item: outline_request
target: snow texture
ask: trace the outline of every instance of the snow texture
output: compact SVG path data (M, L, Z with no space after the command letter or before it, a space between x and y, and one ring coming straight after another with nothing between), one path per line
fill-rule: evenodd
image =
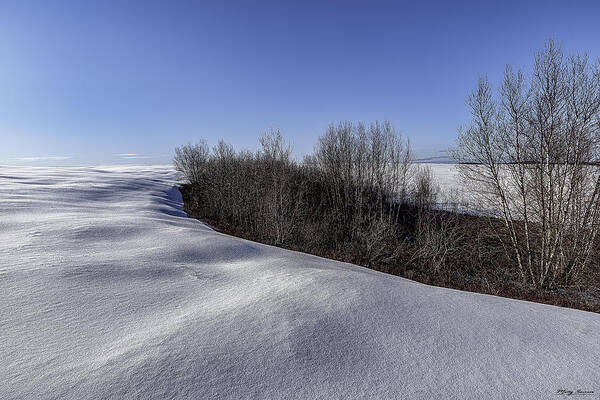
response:
M379 399L555 399L557 390L593 390L595 399L600 392L600 314L433 287L352 265L254 243L215 232L204 224L185 216L175 174L168 166L146 167L74 167L62 168L0 167L0 399L281 399L285 398L322 399L374 398Z

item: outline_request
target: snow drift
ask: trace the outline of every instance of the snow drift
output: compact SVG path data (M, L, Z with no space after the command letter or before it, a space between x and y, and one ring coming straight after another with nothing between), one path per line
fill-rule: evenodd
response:
M172 398L324 398L459 398L553 398L559 389L600 391L600 314L433 287L351 265L250 242L215 232L184 213L174 171L167 167L85 167L51 168L0 167L0 399Z

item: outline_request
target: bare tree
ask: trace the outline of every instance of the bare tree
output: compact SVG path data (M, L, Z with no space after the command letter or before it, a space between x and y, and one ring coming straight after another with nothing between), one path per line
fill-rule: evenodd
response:
M458 147L453 155L460 163L461 174L470 182L482 201L499 212L504 224L508 248L512 249L522 279L535 287L551 287L559 284L568 286L588 266L600 219L600 171L598 167L600 144L600 76L598 63L591 65L586 56L564 57L562 49L550 40L536 56L532 75L529 83L521 71L514 72L511 67L507 66L498 98L494 96L488 80L481 77L477 88L468 99L472 114L472 123L459 133Z
M291 184L295 176L294 169L294 164L290 157L291 153L291 148L284 140L279 130L270 129L259 139L262 149L259 155L264 172L262 175L265 180L263 184L264 191L262 204L264 213L263 217L267 224L264 234L273 236L274 244L278 245L283 244L296 228L300 218L303 193L303 184Z

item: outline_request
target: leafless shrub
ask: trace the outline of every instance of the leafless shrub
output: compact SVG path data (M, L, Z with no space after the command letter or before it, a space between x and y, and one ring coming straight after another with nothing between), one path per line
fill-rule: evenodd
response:
M425 211L420 215L415 234L415 251L413 257L421 269L433 274L439 274L443 272L447 272L453 267L447 263L451 255L458 250L461 233L455 220L455 215L448 213L437 213L429 211Z
M175 168L182 173L190 183L195 184L201 183L204 176L205 166L209 157L209 151L207 143L203 140L195 144L189 144L176 148L174 162Z

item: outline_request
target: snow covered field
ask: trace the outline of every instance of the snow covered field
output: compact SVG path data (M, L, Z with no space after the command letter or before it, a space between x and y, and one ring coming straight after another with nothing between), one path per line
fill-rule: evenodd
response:
M362 398L391 399L554 399L558 389L595 391L589 398L600 398L600 314L432 287L360 267L262 245L217 233L196 220L185 218L174 172L167 167L79 167L57 168L0 167L0 399L60 399L279 398L334 399Z

